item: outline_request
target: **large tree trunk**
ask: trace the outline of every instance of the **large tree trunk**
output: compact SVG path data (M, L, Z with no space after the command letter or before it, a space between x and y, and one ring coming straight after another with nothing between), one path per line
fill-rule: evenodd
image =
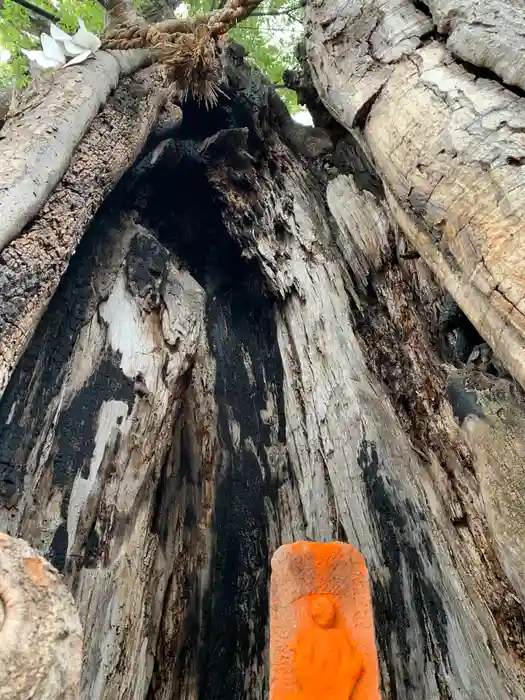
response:
M307 52L316 90L316 119L329 128L335 152L325 155L326 137L291 123L271 89L229 48L225 57L228 79L217 107L209 112L188 101L179 135L164 146L154 164L122 174L133 164L161 101L155 67L124 79L82 138L73 111L62 124L74 154L67 171L61 156L46 186L29 191L23 175L8 195L0 190L0 206L26 192L25 209L8 210L0 259L0 387L6 387L0 406L0 529L26 539L61 570L77 602L84 628L83 699L166 700L170 698L259 699L267 694L267 616L270 554L282 543L301 538L349 540L364 553L371 573L384 697L393 699L525 699L525 597L524 354L521 316L523 210L521 160L525 148L522 96L452 57L464 46L462 60L476 63L482 47L484 67L519 85L513 55L505 62L477 20L478 2L429 2L348 0L345 5L326 0L310 4ZM42 154L58 132L41 130ZM15 124L0 146L14 144ZM36 107L46 113L55 91ZM95 65L113 65L103 52ZM516 27L511 52L521 39Z

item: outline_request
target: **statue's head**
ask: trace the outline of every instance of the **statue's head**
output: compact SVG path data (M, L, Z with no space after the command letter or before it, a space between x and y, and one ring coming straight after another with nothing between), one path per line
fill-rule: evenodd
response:
M328 628L334 626L336 615L336 604L330 597L323 595L318 595L311 600L310 607L310 614L315 623L322 628Z

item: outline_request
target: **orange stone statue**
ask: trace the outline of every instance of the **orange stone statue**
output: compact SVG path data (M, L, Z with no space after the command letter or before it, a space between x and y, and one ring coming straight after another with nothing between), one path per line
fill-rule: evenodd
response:
M379 677L368 576L363 557L352 546L336 542L326 544L305 542L299 542L292 545L286 545L277 550L272 561L270 640L270 700L379 700Z

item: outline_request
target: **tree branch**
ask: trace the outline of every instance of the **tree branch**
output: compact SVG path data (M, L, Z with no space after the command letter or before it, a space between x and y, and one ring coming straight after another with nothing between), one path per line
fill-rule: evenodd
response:
M14 0L14 2L27 9L31 12L50 21L55 23L59 22L59 18L46 10L36 6L32 3L27 0Z
M133 9L129 0L108 0L108 11L111 21L111 25L105 33L103 43L103 48L109 50L122 50L130 48L150 48L156 45L163 34L169 34L173 35L194 33L198 26L206 25L212 38L226 33L230 28L234 27L254 13L255 9L261 4L262 0L227 0L222 8L198 16L185 19L175 18L150 24ZM164 46L171 42L162 36L162 42ZM171 40L176 43L177 37Z

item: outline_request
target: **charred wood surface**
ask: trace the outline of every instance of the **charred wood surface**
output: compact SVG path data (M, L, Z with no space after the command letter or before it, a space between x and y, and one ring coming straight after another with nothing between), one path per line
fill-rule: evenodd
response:
M371 573L384 697L393 699L518 700L525 697L524 557L523 394L510 365L452 292L428 257L422 234L412 234L399 210L404 195L395 188L365 132L373 126L373 113L352 133L303 130L289 123L270 88L235 55L227 65L228 81L218 106L209 113L188 102L180 132L162 145L147 168L132 168L94 217L9 382L0 405L0 529L25 538L63 572L79 606L86 639L81 697L157 700L171 698L258 699L267 695L267 615L270 556L279 544L302 538L349 540L364 553ZM413 7L414 31L406 46L419 47L418 31L432 31L430 16ZM351 129L359 122L360 106L347 123L333 101L330 112Z

